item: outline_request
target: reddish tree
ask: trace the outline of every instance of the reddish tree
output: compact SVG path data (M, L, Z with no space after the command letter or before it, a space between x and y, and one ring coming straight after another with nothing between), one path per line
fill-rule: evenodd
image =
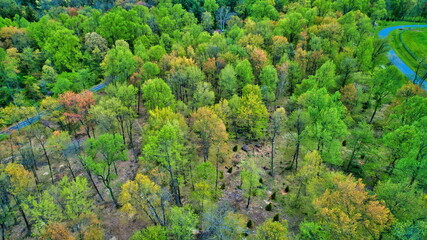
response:
M90 132L94 133L94 124L91 118L89 113L89 109L95 104L95 100L94 96L92 92L86 90L81 93L77 94L72 92L66 92L59 96L58 102L63 106L65 110L64 114L68 126L68 130L76 135L76 131L79 124L81 124L84 128L88 137L91 137Z

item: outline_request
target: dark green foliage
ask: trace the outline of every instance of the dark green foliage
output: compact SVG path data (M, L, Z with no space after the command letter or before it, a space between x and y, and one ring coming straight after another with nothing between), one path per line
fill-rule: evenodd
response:
M250 229L253 228L253 221L250 219L249 219L246 225L246 227Z

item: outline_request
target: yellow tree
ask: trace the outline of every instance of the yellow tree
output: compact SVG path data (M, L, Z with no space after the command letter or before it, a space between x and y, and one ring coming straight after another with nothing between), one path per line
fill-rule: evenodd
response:
M33 174L25 169L21 164L13 163L9 163L4 170L8 177L9 181L8 186L9 184L9 192L15 201L22 216L25 222L28 231L31 232L31 228L26 214L21 206L21 202L32 192L33 192L36 186L35 181Z
M119 203L123 206L121 209L122 211L127 213L131 216L138 214L143 214L147 215L150 220L155 224L159 224L165 227L166 221L165 207L167 203L167 195L162 190L159 185L150 180L147 176L138 173L133 181L129 181L122 185L121 192L119 198Z
M389 227L393 222L393 216L382 201L377 200L375 195L371 195L365 190L365 186L360 179L357 180L351 175L346 176L340 173L332 173L326 189L322 194L313 200L313 204L316 211L316 217L323 229L325 231L336 239L378 239L381 233Z
M204 161L208 160L209 152L212 145L220 144L228 140L228 134L225 126L222 120L209 108L205 107L201 107L195 112L191 115L192 119L192 124L193 130L198 136L200 140L203 149L203 153Z

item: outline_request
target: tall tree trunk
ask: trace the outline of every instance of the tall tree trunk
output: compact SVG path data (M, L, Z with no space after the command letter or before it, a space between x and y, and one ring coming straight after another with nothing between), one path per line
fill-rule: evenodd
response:
M66 160L67 166L69 169L74 181L76 180L76 177L73 170L72 169L71 163L67 157L66 158L65 154L63 154L63 158Z
M20 200L15 196L14 196L16 204L17 205L20 212L24 220L28 233L31 233L31 227L28 220L26 215L23 209L22 208Z
M109 181L104 181L104 183L109 192L113 202L116 206L118 208L120 206L117 201L114 195Z
M375 116L379 106L379 102L378 101L375 105L375 107L372 115L369 121L369 124L371 124L374 118L374 116Z
M273 178L274 176L274 161L275 147L275 143L276 131L274 131L273 136L271 140L271 160L270 164L271 170L270 169L271 175Z
M250 181L250 183L248 197L246 208L248 209L250 205L250 203L252 192L252 181Z
M93 179L91 172L88 170L87 171L88 175L91 182L94 187L94 188L102 201L105 201L100 192L97 186L96 185L96 184Z
M51 164L50 159L48 156L46 149L43 143L40 140L40 144L42 148L44 155L48 163L48 165L50 173L52 185L54 185L54 181L52 168Z

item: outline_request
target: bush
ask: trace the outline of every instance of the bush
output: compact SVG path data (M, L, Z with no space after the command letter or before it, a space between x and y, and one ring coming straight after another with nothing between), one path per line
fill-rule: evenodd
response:
M247 223L247 228L252 228L253 226L253 222L250 218L249 221Z
M271 200L276 200L276 196L277 192L273 192L271 196L270 197Z
M278 222L279 220L279 214L275 214L273 218L273 222Z
M266 206L265 210L268 211L272 211L272 204L270 203Z

